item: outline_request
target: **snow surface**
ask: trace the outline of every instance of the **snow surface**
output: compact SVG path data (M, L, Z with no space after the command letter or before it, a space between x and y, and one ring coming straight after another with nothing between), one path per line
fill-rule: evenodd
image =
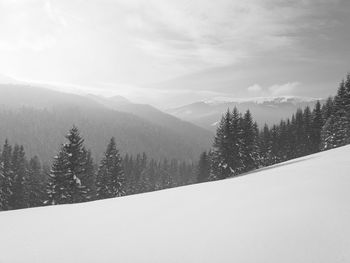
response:
M133 196L83 204L39 208L0 213L0 262L9 263L23 262L34 263L71 263L136 262L163 263L167 262L182 263L186 262L223 263L242 262L295 263L350 262L350 146L349 146L290 161L237 178Z

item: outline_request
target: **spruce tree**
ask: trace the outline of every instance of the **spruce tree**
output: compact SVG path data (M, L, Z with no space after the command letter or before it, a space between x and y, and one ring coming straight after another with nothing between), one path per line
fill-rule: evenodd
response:
M7 197L4 190L5 190L5 178L3 174L2 163L0 160L0 211L6 210L8 205L7 201Z
M82 184L85 185L88 190L89 190L88 195L85 195L87 201L88 200L94 200L96 197L96 185L95 180L96 182L95 169L95 165L93 160L91 151L84 148L83 146L83 172L84 176L82 178Z
M308 106L304 109L303 116L303 122L304 134L303 138L304 142L304 155L310 154L313 152L312 145L312 135L313 131L312 124L312 116L310 108Z
M125 194L124 187L124 183L125 181L121 158L116 146L115 139L111 138L104 156L100 164L97 179L97 198L99 199L116 197L121 196Z
M287 132L286 130L287 145L286 150L287 152L285 153L286 159L287 160L291 159L294 154L295 148L295 138L293 137L293 133L294 134L292 130L293 128L292 123L289 118L286 122L286 126Z
M161 185L161 189L166 189L170 188L174 186L174 181L171 174L170 170L170 166L169 162L166 157L161 164L160 169L160 174L161 178L160 179Z
M324 121L323 120L322 114L321 105L319 101L318 100L313 111L312 116L312 133L311 137L312 149L312 153L318 152L320 150L321 142L321 133Z
M228 164L230 161L231 152L232 150L230 146L231 119L232 118L229 108L226 113L222 118L217 129L216 135L214 139L214 144L212 170L211 174L212 179L223 179L229 176L231 172L228 168Z
M146 167L141 174L140 180L138 185L138 189L140 192L140 193L153 191L156 190L156 180L157 168L157 164L152 158L148 165L146 165Z
M230 130L229 137L230 135L230 141L231 155L229 159L229 169L231 173L231 175L237 175L241 173L244 169L243 158L242 159L243 130L242 126L243 122L243 119L237 108L235 107L232 113L231 125Z
M200 182L205 182L209 180L210 172L210 162L209 155L207 152L203 152L200 156L199 162L198 165L197 178L197 182L202 183Z
M87 156L88 152L83 145L84 140L81 136L77 127L74 126L65 137L69 141L63 145L59 153L55 158L49 178L48 187L48 193L49 199L48 204L76 203L91 200L91 195L90 190L87 184L90 180L91 174L87 172L87 165L91 164L87 160Z
M295 115L295 133L296 147L295 149L296 153L296 157L299 157L304 155L306 151L306 141L305 137L304 120L303 111L300 109L298 109Z
M18 209L26 207L27 201L25 198L25 186L27 174L27 163L23 146L20 146L16 144L13 150L12 155L11 168L13 175L13 182L11 188L12 194L10 200L10 206L14 209Z
M348 95L348 90L347 86L349 86L348 82L349 76L346 82L342 81L338 89L337 94L334 99L334 103L332 115L328 119L323 127L321 136L322 138L322 149L325 150L345 145L350 143L350 112L347 112L347 109L350 108L350 95Z
M44 201L44 177L43 177L41 165L38 157L34 155L34 157L30 159L28 166L28 173L25 185L26 203L26 207L35 207L43 205Z
M347 90L344 79L340 84L338 90L337 89L337 94L334 99L334 106L335 112L338 112L342 110L345 110L347 102L346 98L347 96Z
M334 101L332 97L329 97L326 102L322 107L322 114L323 124L333 115L335 110L334 109Z
M241 147L240 153L242 157L243 167L242 171L249 171L255 169L259 166L259 155L257 141L257 133L256 129L257 129L256 125L253 121L252 116L249 110L247 110L243 117L241 124L242 126L242 136Z
M288 156L287 156L290 150L289 148L290 148L288 133L288 129L287 122L285 122L284 120L280 122L278 129L278 134L277 141L278 147L279 149L277 155L280 162L284 161L288 159Z
M10 205L10 199L12 195L13 175L11 160L12 158L12 148L9 144L8 140L6 138L2 151L0 161L0 210L9 210L13 208Z
M47 186L47 193L48 199L45 203L50 205L65 204L73 203L72 195L71 191L71 186L74 182L70 177L67 172L67 165L68 159L66 153L62 147L57 156L55 156L50 173L49 174L49 178Z
M271 147L271 139L270 130L267 124L265 124L263 129L259 134L259 154L261 158L260 160L260 164L263 166L267 166L270 165Z
M350 114L350 73L348 73L346 78L345 85L344 101L345 111L348 113L346 114Z
M280 162L279 153L279 146L280 148L279 141L279 130L277 126L278 125L273 125L273 126L270 132L271 140L271 148L270 161L270 165L276 164L276 163Z
M67 163L66 172L68 176L70 182L69 186L72 197L72 202L76 203L90 200L89 192L90 190L84 182L86 178L85 170L86 158L86 151L83 146L84 140L80 135L79 131L77 127L73 126L73 127L66 136L66 138L68 141L63 147L64 152L67 159Z

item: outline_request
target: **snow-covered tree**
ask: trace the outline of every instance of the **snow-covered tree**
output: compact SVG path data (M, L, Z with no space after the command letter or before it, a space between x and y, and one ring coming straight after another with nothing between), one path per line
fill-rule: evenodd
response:
M271 137L270 130L267 124L265 124L263 129L260 131L259 136L259 147L260 165L262 166L266 166L270 164L271 154Z
M92 175L87 172L87 155L88 151L86 151L83 145L84 140L81 136L77 127L73 126L73 127L66 136L68 142L64 144L55 159L49 176L48 189L48 193L49 199L48 204L76 203L91 200L90 190L86 183Z
M98 172L96 186L97 184L97 198L100 199L116 197L121 196L125 194L124 187L125 187L124 183L125 181L123 168L122 164L122 160L120 156L119 152L116 146L115 139L111 138L104 156L100 164Z
M214 141L212 157L212 164L211 179L223 179L235 175L239 174L243 169L242 155L241 151L242 143L242 119L236 107L232 113L228 110L222 118L218 127L216 135Z
M47 186L47 190L48 200L46 203L51 205L62 204L72 203L72 194L70 190L70 186L73 182L67 173L67 158L66 153L62 148L56 157L55 156L49 176L49 178Z
M207 152L203 152L200 156L200 157L197 170L197 182L205 182L209 180L210 174L210 160L209 155Z
M345 145L350 143L350 77L348 74L346 82L342 81L338 89L337 95L334 97L333 111L326 121L325 125L323 127L321 136L322 138L322 149L325 150Z
M319 151L321 146L321 133L324 123L322 115L321 105L319 101L318 100L313 111L312 116L312 133L311 137L312 151L314 153Z
M241 122L242 130L242 135L241 146L240 146L243 165L243 171L249 171L258 168L259 164L259 156L258 141L258 137L257 124L253 122L252 116L249 110L244 114Z
M1 155L0 162L0 210L8 210L13 208L10 205L10 199L12 195L13 175L11 160L12 158L12 148L9 144L8 140L6 139L5 143L4 143Z
M44 178L42 172L41 165L38 157L34 155L34 157L30 159L28 166L28 172L27 177L25 181L25 193L26 207L34 207L43 205L44 201Z
M10 200L10 206L14 209L18 209L26 207L27 202L25 193L25 186L27 174L27 163L23 146L15 145L15 147L13 148L11 164L11 168L13 176L13 182L11 188L12 194Z

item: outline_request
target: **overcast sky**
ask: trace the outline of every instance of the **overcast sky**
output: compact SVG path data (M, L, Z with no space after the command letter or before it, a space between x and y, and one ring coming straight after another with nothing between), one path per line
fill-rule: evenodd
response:
M350 0L344 0L157 0L0 0L0 81L6 81L10 78L55 86L63 90L82 91L108 95L119 94L137 102L149 103L164 108L215 97L246 97L292 95L314 97L324 97L334 93L340 81L350 69Z

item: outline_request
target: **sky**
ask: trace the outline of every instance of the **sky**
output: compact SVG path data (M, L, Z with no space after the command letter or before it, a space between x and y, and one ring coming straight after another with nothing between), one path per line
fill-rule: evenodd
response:
M242 98L268 96L302 96L319 98L334 94L340 81L350 70L350 1L344 0L191 0L0 0L0 82L23 81L71 92L100 94L105 96L122 95L135 102L151 104L161 108L173 107L200 100L221 97Z

